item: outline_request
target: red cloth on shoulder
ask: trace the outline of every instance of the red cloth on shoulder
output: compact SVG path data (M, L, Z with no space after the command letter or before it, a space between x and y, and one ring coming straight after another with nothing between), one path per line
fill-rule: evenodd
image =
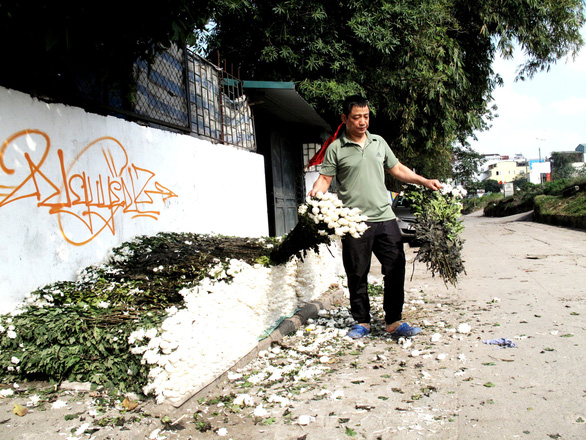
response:
M322 163L325 157L325 153L328 147L339 135L344 124L345 123L341 123L334 134L329 137L324 143L316 154L311 158L306 166L308 168L311 166L318 165Z

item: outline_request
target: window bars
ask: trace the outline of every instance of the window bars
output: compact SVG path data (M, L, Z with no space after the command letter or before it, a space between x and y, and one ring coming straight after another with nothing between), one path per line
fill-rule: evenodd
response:
M219 67L214 65L188 49L180 49L174 46L164 52L157 54L150 65L142 60L135 65L135 76L137 87L134 111L139 118L152 123L209 138L219 143L234 145L252 151L256 150L252 113L242 86L242 82Z

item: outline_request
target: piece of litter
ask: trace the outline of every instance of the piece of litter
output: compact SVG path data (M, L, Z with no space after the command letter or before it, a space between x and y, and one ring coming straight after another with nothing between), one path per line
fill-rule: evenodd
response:
M484 343L490 345L497 345L502 348L512 348L516 346L514 342L510 339L506 338L496 338L498 339L485 340Z

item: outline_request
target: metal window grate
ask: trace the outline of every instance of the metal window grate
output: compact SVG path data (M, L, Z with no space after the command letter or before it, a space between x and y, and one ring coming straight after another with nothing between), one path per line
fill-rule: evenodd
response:
M184 73L185 71L184 52L175 46L164 52L157 54L150 66L144 61L140 61L135 64L135 73L136 89L134 107L136 114L153 121L187 131L190 126L189 104L187 98L187 86Z
M321 145L317 143L307 143L302 145L303 151L303 160L304 166L307 166L310 160L316 153L321 147ZM315 166L308 167L305 171L319 171L321 165L313 165Z
M114 87L102 95L110 98L106 100L88 86L80 82L79 92L84 102L103 109L107 112L162 128L167 128L208 138L220 143L228 144L255 151L256 146L252 113L241 81L190 50L174 46L155 55L151 63L140 60L134 65L134 94L130 101L120 98Z
M242 86L242 82L229 74L224 70L210 63L189 50L188 55L188 79L192 121L191 128L194 133L214 139L220 142L235 145L250 150L256 150L252 113Z

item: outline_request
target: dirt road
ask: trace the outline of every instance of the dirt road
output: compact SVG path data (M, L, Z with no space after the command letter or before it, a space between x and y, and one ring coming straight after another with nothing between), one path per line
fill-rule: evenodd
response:
M228 381L175 409L142 401L135 410L92 408L88 394L60 395L61 405L47 405L44 412L33 406L24 418L12 414L13 403L27 404L25 395L0 400L0 439L66 438L123 439L274 439L301 440L374 439L582 439L586 438L586 287L586 232L522 221L523 215L496 220L475 214L466 217L464 259L467 272L456 289L430 277L421 264L409 265L406 317L425 331L411 340L387 340L378 312L372 336L356 342L344 338L348 318L346 300L302 326L296 333L274 345L246 368L231 374ZM376 267L372 267L372 283L381 282ZM515 346L502 347L485 343L492 340ZM374 309L380 311L380 297L373 297ZM411 262L414 256L413 248L407 252Z

